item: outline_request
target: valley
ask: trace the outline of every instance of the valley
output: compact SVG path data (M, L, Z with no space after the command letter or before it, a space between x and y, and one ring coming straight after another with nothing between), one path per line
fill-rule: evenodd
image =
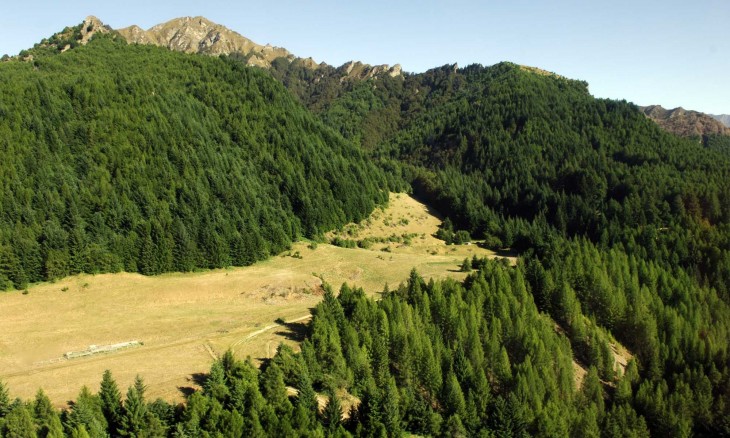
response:
M182 402L190 389L199 388L199 376L208 372L212 359L231 348L241 360L249 356L256 362L273 356L280 341L292 344L298 335L275 321L306 322L310 311L322 298L322 278L336 289L344 282L361 287L374 296L387 282L392 288L407 279L412 267L426 278L464 278L458 267L466 257L493 257L494 253L474 245L447 245L433 237L441 221L426 206L407 194L391 194L387 208L377 209L364 223L345 226L363 237L387 237L416 234L411 243L394 242L374 244L370 249L347 249L323 243L296 242L290 250L249 267L221 269L194 273L174 273L150 276L128 273L72 276L56 282L29 286L27 294L17 291L0 295L0 306L8 316L0 319L0 332L4 333L0 346L0 380L5 381L13 394L24 399L32 398L41 386L57 407L75 398L83 384L96 392L104 369L110 369L121 387L129 387L138 373L146 381L149 399L160 397L169 402ZM74 359L63 359L64 352L86 349L90 345L105 345L139 340L142 346Z

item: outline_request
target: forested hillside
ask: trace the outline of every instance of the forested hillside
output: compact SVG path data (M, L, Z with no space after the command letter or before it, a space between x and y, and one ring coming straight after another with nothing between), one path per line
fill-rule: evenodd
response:
M248 264L279 252L300 236L312 236L366 216L376 204L387 199L382 173L363 158L363 154L301 107L281 85L264 73L225 59L185 55L147 46L129 46L110 37L98 36L91 44L54 56L37 56L33 62L7 62L0 64L0 194L0 288L24 287L29 282L52 279L80 272L137 271L146 274Z
M530 436L579 437L715 436L727 435L727 375L711 364L707 376L696 364L720 357L703 341L667 345L650 337L657 332L638 310L634 319L637 349L657 347L658 354L671 354L670 383L640 364L646 361L643 350L617 374L610 359L612 342L591 318L584 317L569 278L549 298L549 305L562 310L564 334L541 309L534 268L475 259L472 266L478 270L461 284L451 280L427 283L415 273L397 291L385 291L380 302L366 296L363 290L343 286L337 298L329 287L316 309L298 354L285 345L259 371L249 362L236 361L230 350L213 364L202 391L191 394L186 405L175 408L163 400L147 401L142 378L122 395L110 374L104 374L98 395L83 387L73 407L59 415L41 391L31 403L12 402L0 386L0 430L8 436L25 436L18 431L35 430L46 436L137 436L401 436L406 432L427 436ZM661 325L674 324L679 332L696 330L652 296L641 272L657 273L653 268L620 258L605 265L608 271L625 270L611 281L627 286L630 305L668 315ZM702 317L728 318L727 306L711 301L697 310ZM541 271L543 279L581 276L581 266ZM572 261L598 266L595 256L576 246ZM587 375L577 380L573 361L576 354L584 356ZM704 328L711 339L725 327Z
M722 142L711 142L709 147L665 133L628 102L592 98L585 82L571 80L539 70L503 63L490 67L472 66L461 69L449 65L420 74L343 84L336 93L318 93L323 84L293 89L332 126L359 143L386 168L398 170L412 184L414 192L449 217L451 226L442 235L463 229L493 248L507 247L520 252L530 290L538 309L550 315L567 332L575 358L596 369L602 381L615 380L606 341L613 336L635 354L639 372L633 406L657 434L728 434L730 310L730 158ZM696 412L696 400L705 400L706 413ZM618 403L617 395L609 393L608 402Z
M376 301L360 290L343 287L338 298L327 290L296 353L285 346L259 371L227 354L214 363L203 391L193 393L185 406L174 409L163 402L145 403L143 382L131 388L123 404L108 379L100 398L84 391L63 418L48 412L42 393L34 405L10 402L0 389L0 422L6 435L19 424L73 433L190 436L264 436L400 436L403 432L440 436L730 436L730 156L725 142L714 138L707 146L663 132L628 102L592 98L587 83L508 63L461 68L446 66L420 74L350 80L332 67L315 72L295 62L273 61L271 74L243 67L241 61L181 55L150 47L128 47L107 37L60 55L0 65L0 155L3 196L0 236L0 279L7 288L82 271L132 270L147 273L249 263L285 248L294 237L315 235L364 215L385 196L381 188L405 184L448 218L440 237L471 236L491 248L519 253L517 267L473 258L460 268L477 270L464 283L423 281L414 271L409 281ZM343 399L353 403L346 421L337 414ZM626 367L616 362L620 345L629 349ZM316 391L328 401L318 413Z

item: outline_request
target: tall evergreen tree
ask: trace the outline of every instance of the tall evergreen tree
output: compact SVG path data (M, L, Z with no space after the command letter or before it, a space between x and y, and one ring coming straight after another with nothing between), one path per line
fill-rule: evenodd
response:
M146 417L147 409L145 399L145 394L146 388L141 377L137 375L133 385L129 387L124 401L122 414L120 420L120 427L118 431L121 436L128 436L137 437L146 429Z
M63 436L63 432L58 412L54 409L50 400L46 394L41 390L39 390L36 395L33 405L33 415L37 430L37 435L42 438Z
M113 377L110 370L105 370L103 374L100 386L99 397L101 401L101 408L105 418L106 418L109 430L116 431L120 426L120 419L122 412L122 406L121 395L116 382Z
M342 420L342 406L335 390L330 390L328 394L328 400L322 413L322 420L325 427L329 434L334 434L336 430L340 427Z
M65 426L67 430L74 431L79 434L85 434L94 438L105 437L108 425L101 409L101 402L98 396L93 395L86 386L84 386L71 407L70 411L65 417Z
M0 380L0 419L6 416L10 410L10 400L8 390L2 380Z
M10 410L0 424L0 431L4 437L21 438L36 438L36 426L29 408L23 404L17 404Z

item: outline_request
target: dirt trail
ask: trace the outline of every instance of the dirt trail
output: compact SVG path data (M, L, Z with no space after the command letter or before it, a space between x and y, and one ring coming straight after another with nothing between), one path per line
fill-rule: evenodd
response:
M236 347L274 328L283 326L283 324L276 323L263 327L263 328L249 334L245 337L235 342L230 346L231 350L235 352L235 347ZM293 323L305 320L311 318L312 314L308 314L285 322L286 323Z

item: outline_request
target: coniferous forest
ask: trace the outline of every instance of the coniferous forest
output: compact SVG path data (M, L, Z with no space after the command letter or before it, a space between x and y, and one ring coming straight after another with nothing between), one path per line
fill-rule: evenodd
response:
M315 235L364 217L385 198L383 173L365 160L364 155L300 106L281 85L263 73L232 61L180 54L147 46L128 46L103 36L91 44L58 56L42 57L31 63L3 62L0 78L0 151L2 195L0 222L0 288L23 288L29 282L53 279L81 272L113 272L122 270L147 274L248 264L284 250L298 237Z
M467 260L461 269L472 271L464 282L424 280L415 272L399 286L375 298L344 284L337 295L329 286L305 331L299 353L284 345L261 369L228 353L213 363L203 389L179 406L146 399L143 376L123 394L110 374L104 374L98 395L83 387L71 408L57 413L41 390L32 401L17 401L0 385L0 432L5 436L405 436L545 436L568 437L730 436L730 158L723 138L700 143L666 134L628 102L592 98L587 83L508 63L493 66L443 67L420 74L344 81L338 69L322 67L317 77L300 62L275 61L270 72L244 66L238 59L184 55L145 46L130 46L110 36L64 53L0 63L0 169L3 187L0 215L0 287L7 289L81 272L135 271L146 274L248 264L279 252L300 236L315 237L346 222L363 218L387 198L387 189L408 189L448 217L442 235L475 237L494 249L518 252L517 266L480 259ZM632 354L625 366L618 365L619 345ZM576 365L588 371L577 380Z

